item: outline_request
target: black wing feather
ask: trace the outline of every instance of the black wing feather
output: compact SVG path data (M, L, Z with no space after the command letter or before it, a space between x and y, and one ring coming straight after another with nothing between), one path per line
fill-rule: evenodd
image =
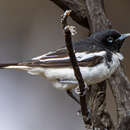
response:
M59 49L55 51L53 51L43 55L44 56L37 57L32 59L34 60L32 65L47 67L62 67L71 66L71 64L68 54L66 47ZM86 41L81 41L73 44L74 49L77 54L77 52L80 53L85 52L86 54L86 55L90 53L96 52L98 50L99 52L103 50L101 47L96 48L98 47L96 46L92 43L90 43L90 45L88 40ZM89 58L88 58L81 61L78 61L79 66L86 66L91 67L96 65L102 62L103 58L102 56L94 56Z

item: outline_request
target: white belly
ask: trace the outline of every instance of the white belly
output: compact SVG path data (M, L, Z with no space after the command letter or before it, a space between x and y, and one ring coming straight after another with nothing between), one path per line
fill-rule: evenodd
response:
M102 81L110 77L112 73L116 70L119 65L119 63L113 64L108 68L108 66L104 63L100 63L102 64L95 66L97 67L80 67L80 70L85 81L88 85L90 84L94 84ZM56 68L52 69L52 68L50 69L46 69L44 72L45 77L51 80L59 79L61 80L65 79L76 80L75 75L74 77L74 72L72 68Z

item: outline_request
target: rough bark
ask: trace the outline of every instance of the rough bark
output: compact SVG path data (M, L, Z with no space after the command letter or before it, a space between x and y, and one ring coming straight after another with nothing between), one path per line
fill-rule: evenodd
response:
M92 112L92 117L93 123L95 120L95 126L99 127L102 129L107 126L111 126L107 129L115 129L119 126L118 130L127 130L129 126L130 122L130 84L121 66L119 68L116 73L113 74L109 80L108 78L109 87L110 85L114 96L117 107L118 119L118 123L115 128L113 127L112 122L110 116L106 111L106 105L105 101L106 91L106 85L105 83L101 83L95 86L91 86L91 89L89 93L89 99L87 96L87 99L88 103ZM91 33L104 30L112 27L109 20L106 16L104 9L104 0L51 0L61 8L64 10L69 9L71 9L73 12L71 16L76 22L90 30Z
M115 74L113 74L111 78L108 81L113 93L115 100L116 104L117 108L116 106L118 116L118 120L117 129L119 126L119 130L129 130L130 126L130 84L127 77L125 75L122 67L120 67ZM123 129L127 127L128 125L128 127L127 129Z
M86 4L88 17L87 16L89 23L90 27L90 31L91 33L105 30L111 28L111 24L109 20L106 16L104 8L104 1L102 0L86 0Z

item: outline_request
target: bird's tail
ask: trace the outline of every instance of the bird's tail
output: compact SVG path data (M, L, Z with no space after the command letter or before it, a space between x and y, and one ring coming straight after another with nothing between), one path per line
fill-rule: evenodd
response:
M3 63L1 64L0 65L0 69L14 69L25 70L29 70L27 69L31 68L23 63Z

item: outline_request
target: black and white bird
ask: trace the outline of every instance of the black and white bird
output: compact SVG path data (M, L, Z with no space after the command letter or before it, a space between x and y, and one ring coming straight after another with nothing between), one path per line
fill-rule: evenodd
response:
M120 61L124 59L123 58L122 54L120 53L120 49L125 39L129 36L130 36L130 33L125 34L121 34L117 31L113 29L112 29L101 32L99 32L93 33L87 40L76 42L78 43L73 43L73 47L75 51L75 53L84 81L89 85L95 84L105 80L107 79L116 71L120 64ZM11 63L5 64L0 64L0 68L3 69L15 69L24 70L28 72L29 74L34 75L40 75L45 78L51 81L54 87L60 89L65 90L69 90L78 86L78 83L74 75L73 69L67 51L66 47L63 47L63 48L56 50L34 58L31 61L27 62L15 63L9 64Z

